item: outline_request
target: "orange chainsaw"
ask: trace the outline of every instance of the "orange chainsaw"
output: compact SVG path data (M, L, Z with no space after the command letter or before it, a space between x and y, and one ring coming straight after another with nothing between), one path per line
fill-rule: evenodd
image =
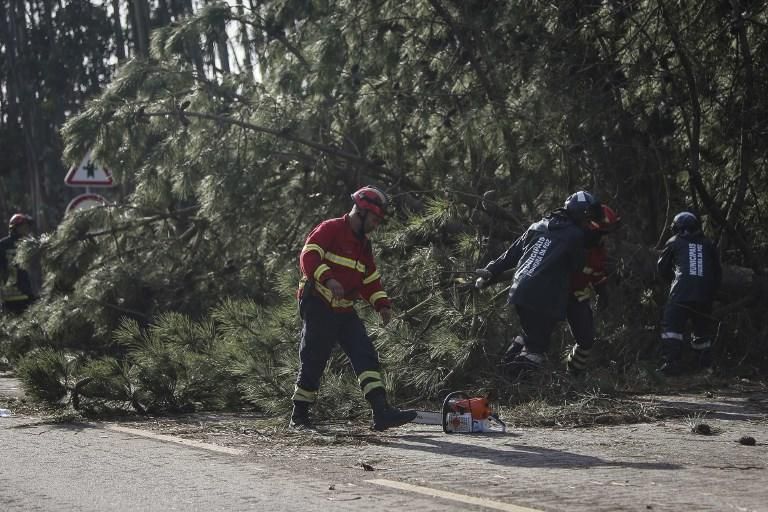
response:
M457 391L446 395L441 412L417 411L417 416L411 423L431 425L441 425L445 433L506 432L506 425L492 409L488 397L473 397L462 391Z

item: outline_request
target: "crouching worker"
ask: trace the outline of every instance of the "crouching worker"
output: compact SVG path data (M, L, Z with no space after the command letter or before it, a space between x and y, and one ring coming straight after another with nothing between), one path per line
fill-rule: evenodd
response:
M693 333L690 344L697 354L700 368L708 368L711 364L711 347L716 325L711 314L712 304L721 282L722 272L719 256L714 244L704 236L698 218L692 213L684 211L674 217L671 227L673 234L667 241L657 263L658 275L671 285L667 302L664 309L661 330L661 341L662 363L658 370L662 374L670 376L679 375L683 370L681 362L684 336L686 325L690 319L693 326Z
M547 359L551 335L557 324L565 318L569 294L570 275L584 267L585 259L585 231L590 221L600 216L600 203L590 194L581 190L566 198L563 208L557 209L529 227L504 253L476 273L480 276L476 282L476 287L482 288L493 282L506 270L516 268L507 303L515 307L523 334L517 337L507 352L506 360L510 374L514 377L524 370L534 370L543 368Z
M300 313L303 321L299 354L300 365L293 397L293 410L289 426L295 429L312 428L309 411L317 396L321 378L334 346L338 343L349 359L356 374L363 394L372 407L373 415L372 429L381 431L407 423L416 418L416 411L402 411L388 404L377 353L363 323L353 308L354 300L362 298L372 305L385 325L391 320L391 302L382 286L379 273L375 264L370 241L366 235L376 229L386 216L387 198L383 192L373 187L363 187L351 195L354 203L350 212L341 217L324 221L314 228L307 238L300 255L302 278L298 292Z

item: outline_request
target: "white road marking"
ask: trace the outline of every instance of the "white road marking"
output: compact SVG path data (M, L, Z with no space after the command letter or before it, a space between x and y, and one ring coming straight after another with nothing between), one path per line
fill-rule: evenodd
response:
M232 455L243 455L247 453L245 450L217 445L168 435L154 433L149 431L113 425L107 425L106 429L156 440L174 443L186 446Z
M373 479L366 482L382 486L444 499L487 508L507 512L542 512L538 510L483 498L476 497L414 485L406 483L384 479Z

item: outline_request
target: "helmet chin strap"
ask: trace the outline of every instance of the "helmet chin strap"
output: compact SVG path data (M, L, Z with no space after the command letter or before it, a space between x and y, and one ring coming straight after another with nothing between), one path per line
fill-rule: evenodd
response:
M368 211L364 209L358 208L358 217L360 220L360 227L358 233L357 232L358 237L363 238L365 237L365 223L368 215Z

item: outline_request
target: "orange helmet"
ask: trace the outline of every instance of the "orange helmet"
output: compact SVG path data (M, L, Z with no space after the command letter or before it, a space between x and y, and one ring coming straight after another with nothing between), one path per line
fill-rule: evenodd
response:
M362 210L369 211L383 219L386 215L387 204L388 200L386 194L377 188L370 186L365 186L354 192L351 196L356 206Z
M19 225L26 223L32 223L33 219L32 217L26 214L22 213L16 213L9 219L9 230Z
M602 215L591 223L590 227L595 230L607 233L615 231L620 225L621 218L613 209L603 203L601 206L602 210Z

